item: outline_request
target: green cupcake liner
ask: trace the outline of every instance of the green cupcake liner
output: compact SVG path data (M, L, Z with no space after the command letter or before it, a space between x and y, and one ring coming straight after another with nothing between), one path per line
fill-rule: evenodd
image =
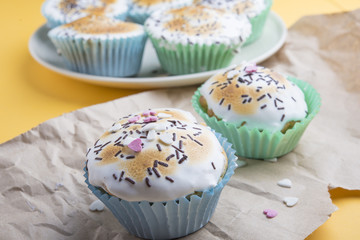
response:
M271 132L267 130L249 129L246 126L238 127L234 124L218 120L214 117L209 117L199 103L200 93L200 87L195 93L192 98L192 105L196 112L203 118L207 125L224 136L232 143L237 155L246 158L265 159L269 159L282 156L290 152L295 148L308 125L320 109L321 101L319 93L308 83L293 77L288 77L288 80L294 83L303 91L308 108L308 113L304 120L296 123L292 129L287 130L285 134L284 134L279 131Z
M248 39L245 42L243 46L246 46L254 42L260 38L262 34L266 20L269 14L272 4L272 0L265 0L266 4L266 8L258 15L252 18L249 18L250 22L252 26L252 32Z
M162 68L167 72L174 75L188 74L213 70L223 68L229 65L236 53L236 49L240 47L241 43L235 45L227 46L223 44L214 44L210 45L202 44L190 44L184 45L180 43L176 44L168 43L164 40L155 38L149 34L149 37L155 49Z

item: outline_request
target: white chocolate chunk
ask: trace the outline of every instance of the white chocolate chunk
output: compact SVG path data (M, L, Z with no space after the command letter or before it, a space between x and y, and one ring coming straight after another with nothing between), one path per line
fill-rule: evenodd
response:
M148 132L147 139L148 141L152 141L155 140L156 136L156 134L155 130L151 130Z
M100 200L95 200L94 203L93 201L89 207L89 210L92 211L103 211L105 206Z
M166 124L162 123L158 124L155 130L158 131L165 131L166 129Z
M283 179L277 182L277 186L278 185L282 187L291 188L292 184L291 180L286 178L284 179Z
M173 116L171 114L163 113L159 113L157 116L160 118L168 118Z
M159 136L161 137L159 137L162 142L167 145L169 145L173 143L173 139L172 138L173 136L169 133L165 133L161 135Z
M159 125L156 123L150 123L148 124L147 124L140 130L145 131L149 131L154 129Z
M295 197L285 197L283 200L283 202L287 205L285 206L292 207L297 204L297 203L299 199Z

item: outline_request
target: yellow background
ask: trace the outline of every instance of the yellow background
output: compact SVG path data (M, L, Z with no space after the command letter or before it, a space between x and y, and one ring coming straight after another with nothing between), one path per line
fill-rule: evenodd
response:
M130 90L102 87L80 82L53 72L43 67L33 60L28 51L28 41L32 33L46 21L39 12L43 0L15 0L11 1L2 1L0 11L0 28L1 32L0 49L0 135L0 144L28 130L42 122L65 113L87 106L111 100L139 92L142 90ZM340 189L330 191L334 204L340 208L326 223L309 236L309 240L325 239L329 240L338 239L360 239L360 191L349 191ZM272 10L281 16L288 27L303 16L312 14L333 13L356 9L360 7L360 0L275 0Z

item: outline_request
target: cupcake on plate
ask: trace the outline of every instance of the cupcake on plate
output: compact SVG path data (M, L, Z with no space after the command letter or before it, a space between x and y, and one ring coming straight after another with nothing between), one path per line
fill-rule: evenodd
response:
M102 14L106 16L111 18L115 18L121 20L125 20L127 15L128 7L125 0L94 0L90 1L82 0L47 0L43 3L41 11L43 15L47 20L47 25L51 28L72 22L76 20L84 17L90 15L94 15Z
M122 21L100 15L92 15L77 20L68 24L57 27L48 32L49 37L63 57L67 68L77 72L95 75L118 77L132 76L138 73L141 65L145 44L147 37L142 25Z
M195 109L210 127L224 135L232 143L239 156L250 158L268 159L284 155L294 149L307 126L319 110L320 106L320 95L307 83L292 77L288 77L269 69L252 64L244 63L216 74L204 83L197 91L193 97L192 102Z
M251 25L246 16L239 16L220 10L204 6L189 6L183 8L159 11L155 12L149 17L145 23L145 29L155 49L160 62L163 69L169 73L174 75L195 73L227 67L241 46L251 34Z
M131 233L139 237L151 239L165 239L181 237L198 230L208 222L213 213L222 189L234 172L236 166L234 152L227 141L218 134L214 134L208 127L197 124L194 117L189 113L178 109L164 108L135 113L119 119L89 148L87 154L86 182L95 195L108 207L123 226Z
M128 0L129 8L128 17L133 21L140 24L144 24L145 20L155 11L162 9L167 9L178 8L190 5L193 3L193 0L151 0L153 1L145 0Z
M225 0L227 1L219 0L195 0L196 3L203 5L225 10L233 13L239 15L245 14L249 19L251 23L252 27L252 32L250 36L243 45L245 46L254 42L261 37L267 17L268 17L272 3L272 0Z

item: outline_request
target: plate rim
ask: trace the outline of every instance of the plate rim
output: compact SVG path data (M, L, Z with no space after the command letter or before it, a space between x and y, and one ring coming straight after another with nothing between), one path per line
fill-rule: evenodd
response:
M115 77L99 76L76 72L56 66L46 61L39 57L34 49L35 34L47 24L43 24L33 32L28 43L28 48L31 56L41 65L59 74L88 83L105 86L133 89L162 88L171 87L188 86L198 84L204 81L204 79L222 70L218 69L204 72L189 74L172 76L152 77L137 77L133 78ZM279 25L282 31L282 34L279 40L270 50L267 54L259 56L253 59L254 62L259 63L266 60L280 49L285 42L288 33L286 25L280 16L271 10L270 15L274 18ZM181 80L181 83L177 82Z

